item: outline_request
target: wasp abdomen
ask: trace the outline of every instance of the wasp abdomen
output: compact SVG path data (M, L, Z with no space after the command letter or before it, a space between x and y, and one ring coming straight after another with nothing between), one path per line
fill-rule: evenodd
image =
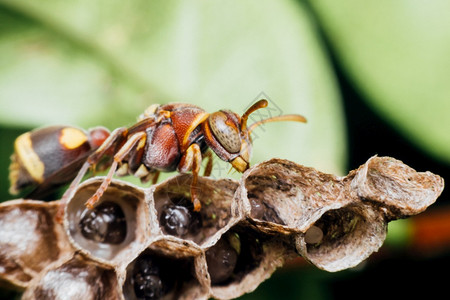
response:
M81 129L68 126L50 126L24 133L16 139L14 146L14 153L11 157L10 173L11 193L16 194L23 189L35 185L40 185L51 177L51 185L55 185L67 182L73 179L76 174L73 170L77 170L84 161L83 159L93 150L110 134L105 128L95 128L88 133ZM69 165L72 170L66 169ZM52 176L56 174L57 172L59 176Z

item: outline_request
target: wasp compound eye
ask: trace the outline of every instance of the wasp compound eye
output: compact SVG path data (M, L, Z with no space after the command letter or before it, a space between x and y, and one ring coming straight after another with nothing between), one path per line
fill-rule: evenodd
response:
M92 210L86 210L84 215L81 219L79 225L82 235L87 239L102 243L113 244L119 244L125 240L127 229L127 225L124 213L120 206L116 203L107 201L102 203L97 207Z
M239 130L234 122L230 121L226 113L221 111L211 114L209 120L209 124L214 135L225 149L231 153L238 153L241 148L241 139L240 135Z

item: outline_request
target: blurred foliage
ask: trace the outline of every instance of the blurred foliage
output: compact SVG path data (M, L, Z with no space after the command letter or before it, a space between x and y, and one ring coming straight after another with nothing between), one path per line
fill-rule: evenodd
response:
M262 138L255 141L254 162L278 156L287 158L334 172L342 172L345 165L345 130L339 94L331 70L304 9L289 1L241 1L239 5L198 1L189 3L178 1L134 1L130 2L110 1L50 1L36 2L32 1L2 1L4 14L0 39L0 64L4 71L0 73L0 121L5 125L36 127L53 123L75 124L84 127L102 124L112 128L131 124L144 108L152 103L183 102L193 103L210 111L227 107L241 114L259 97L268 97L271 101L270 113L297 112L305 115L309 121L308 125L283 123L264 126L255 132Z
M354 153L348 151L350 143L359 143L350 135L353 131L345 126L359 112L348 107L348 96L342 86L343 79L361 95L361 99L379 118L430 159L447 168L450 162L450 54L450 3L444 0L422 1L417 0L389 1L324 0L306 1L163 1L116 1L0 0L0 200L9 200L7 174L13 139L22 132L35 127L59 123L84 127L103 125L112 128L131 125L144 108L153 103L186 102L198 105L209 111L227 108L242 114L249 105L260 98L269 97L271 110L266 110L263 114L298 113L307 116L308 124L271 124L257 129L252 164L273 157L281 157L331 173L345 174L349 166L354 167ZM328 299L331 295L323 289L323 275L330 281L333 276L316 270L313 277L308 271L299 275L277 275L254 293L242 299L275 299L277 290L282 290L284 298ZM217 169L214 175L223 177L229 175ZM378 153L378 149L372 149L370 155ZM404 161L414 167L416 162Z
M417 146L446 163L450 163L450 120L448 116L450 112L450 2L443 0L424 1L416 0L391 1L387 0L373 1L343 0L345 1L319 0L310 2L317 14L326 33L329 37L337 56L355 85L365 96L365 100L388 122L395 126Z

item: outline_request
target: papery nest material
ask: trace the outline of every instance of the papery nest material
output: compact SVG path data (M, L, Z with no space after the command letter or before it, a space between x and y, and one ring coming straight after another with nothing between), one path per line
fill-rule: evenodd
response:
M296 247L300 254L319 268L329 271L337 271L355 266L365 259L383 244L387 231L387 223L392 220L403 218L422 212L438 198L445 186L442 178L429 172L417 172L400 161L390 157L380 157L374 156L356 170L343 177L323 173L309 167L302 166L287 160L273 159L255 166L243 175L237 200L240 213L262 231L283 236L289 239L291 235L296 235ZM313 230L321 237L313 243L304 238Z
M114 202L122 208L126 221L126 235L112 244L97 238L87 243L81 242L75 234L80 227L79 223L85 211L84 202L103 180L101 176L92 178L79 186L68 203L63 226L53 221L59 201L49 202L26 200L7 201L0 206L0 279L20 289L26 289L23 299L33 299L45 291L59 296L58 285L72 291L67 285L80 283L69 269L90 276L107 276L102 285L83 283L88 285L85 291L93 295L107 295L119 299L136 299L135 293L144 293L149 286L139 278L176 279L168 285L162 282L157 299L207 299L211 297L230 300L253 290L287 260L299 254L319 268L330 271L337 271L355 266L379 249L384 241L389 221L421 213L438 198L444 187L444 179L429 172L417 172L394 158L374 156L362 166L343 177L323 173L287 160L273 159L254 166L245 172L240 181L199 178L199 195L203 210L193 215L189 197L191 174L177 175L149 188L143 188L115 179L101 201ZM141 260L162 259L175 270L160 270L166 264L156 265L155 271L143 266ZM173 267L184 266L182 272ZM105 287L111 290L112 295L105 291ZM93 248L84 245L95 244Z

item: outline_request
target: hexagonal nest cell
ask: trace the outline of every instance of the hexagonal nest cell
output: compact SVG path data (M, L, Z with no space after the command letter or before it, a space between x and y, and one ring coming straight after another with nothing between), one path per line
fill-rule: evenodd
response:
M206 297L208 290L207 286L198 281L195 266L195 257L191 257L177 258L163 254L156 250L150 248L140 253L135 260L130 263L126 269L126 279L123 286L123 292L125 300L154 299L197 299Z
M320 268L329 271L336 271L356 266L358 264L372 253L378 250L381 246L386 236L387 230L387 224L384 220L383 216L376 212L369 206L352 204L341 208L330 210L323 214L304 234L300 234L297 241L299 253L305 258Z
M196 186L191 187L193 177L189 174L176 175L158 184L145 188L114 179L93 209L87 209L85 203L98 189L105 178L99 177L88 179L77 187L66 205L63 225L54 221L60 203L29 200L14 200L0 204L0 280L24 291L23 299L207 299L211 297L219 299L232 299L252 291L288 259L300 255L317 267L330 271L341 270L357 265L380 247L385 239L387 223L391 220L417 214L433 203L445 187L442 178L429 172L417 172L395 159L383 157L373 157L366 163L343 178L280 159L273 159L254 166L245 172L240 181L200 177ZM191 199L191 188L195 188L201 204L201 211L194 211Z
M59 205L57 202L47 203L39 201L27 200L12 200L0 204L0 278L20 288L26 287L31 279L36 276L50 263L58 259L66 251L70 248L62 227L53 220Z
M312 168L301 166L289 161L278 159L275 159L261 163L245 173L241 181L239 203L240 209L246 217L250 218L263 230L277 234L283 233L287 235L303 231L309 227L309 221L319 217L325 211L342 206L351 201L351 198L340 197L344 184L337 176L321 173Z
M158 185L154 190L153 195L153 199L159 226L163 234L173 236L192 241L200 245L207 243L215 234L229 223L232 217L231 205L235 191L238 185L236 181L228 179L215 180L208 178L199 178L196 188L198 197L202 205L200 212L194 212L190 192L192 177L187 174L183 174L174 177Z
M211 282L212 296L221 299L231 299L253 290L263 281L269 277L275 270L283 264L285 260L295 255L293 248L275 237L259 231L245 221L241 221L230 227L220 238L216 243L205 251L208 272Z
M67 204L64 224L71 242L80 251L93 256L104 263L111 263L115 265L122 262L126 257L133 256L140 251L148 238L148 234L150 223L148 207L143 190L133 185L117 180L113 180L99 202L93 210L86 208L85 203L95 192L103 181L103 177L89 179L81 185Z
M70 299L120 299L120 292L116 272L112 269L103 267L88 259L86 259L80 255L75 255L65 261L50 265L43 273L32 282L24 294L22 299L53 299L57 300Z

